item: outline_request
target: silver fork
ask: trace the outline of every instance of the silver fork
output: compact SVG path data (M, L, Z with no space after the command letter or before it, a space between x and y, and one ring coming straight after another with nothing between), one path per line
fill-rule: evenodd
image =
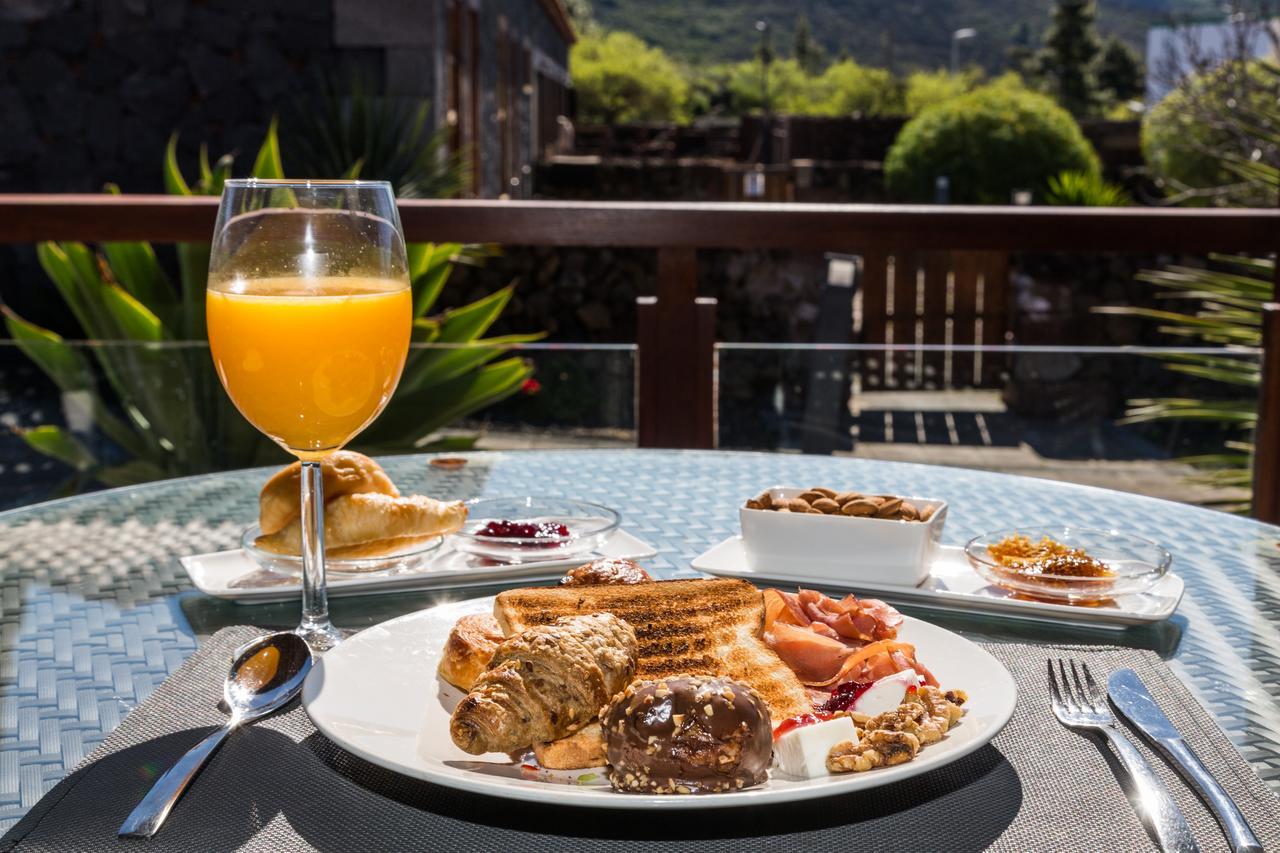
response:
M1056 663L1061 680L1061 689L1053 661L1047 662L1053 714L1065 726L1072 729L1096 732L1104 736L1131 777L1137 793L1136 808L1153 833L1160 849L1166 851L1199 851L1198 846L1186 821L1163 784L1137 749L1120 728L1108 704L1105 693L1094 680L1086 664L1058 659Z

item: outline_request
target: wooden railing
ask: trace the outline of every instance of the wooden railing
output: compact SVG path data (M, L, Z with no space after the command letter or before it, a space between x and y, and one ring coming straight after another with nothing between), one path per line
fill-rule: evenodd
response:
M703 249L787 249L884 254L920 250L1207 253L1226 251L1268 256L1280 249L1280 209L1195 210L1185 209L670 203L444 201L410 200L399 203L402 222L409 241L485 242L515 246L576 246L653 249L658 254L656 296L642 298L638 314L639 371L638 432L642 446L711 447L715 439L714 336L715 301L697 298L697 251ZM0 195L0 243L27 243L50 239L101 240L204 241L211 237L218 199L205 197L75 195ZM1280 310L1267 312L1255 469L1255 515L1280 522ZM874 275L863 283L872 290L887 286Z

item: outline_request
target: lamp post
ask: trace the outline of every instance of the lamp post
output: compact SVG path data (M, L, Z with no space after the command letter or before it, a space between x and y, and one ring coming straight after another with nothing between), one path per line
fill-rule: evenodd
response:
M978 33L976 29L972 28L963 28L953 31L951 38L951 59L950 68L952 76L957 74L959 69L959 43L964 40L968 40L976 37Z
M760 157L759 163L770 163L772 159L772 132L769 88L767 79L769 65L772 60L772 50L769 41L769 24L763 20L757 20L754 27L760 34L761 88L763 113L762 117Z
M755 28L760 34L759 54L761 63L761 88L763 108L765 113L769 113L769 97L767 75L769 65L772 59L772 51L769 42L769 24L763 20L758 20L755 24Z

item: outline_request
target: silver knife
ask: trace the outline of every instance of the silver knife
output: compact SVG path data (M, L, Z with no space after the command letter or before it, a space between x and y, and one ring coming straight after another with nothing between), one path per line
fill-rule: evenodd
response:
M1180 734L1157 704L1134 670L1122 669L1112 673L1108 680L1108 692L1111 700L1124 716L1147 738L1198 792L1219 820L1234 853L1263 853L1263 849L1242 814L1223 788L1211 775L1187 745Z

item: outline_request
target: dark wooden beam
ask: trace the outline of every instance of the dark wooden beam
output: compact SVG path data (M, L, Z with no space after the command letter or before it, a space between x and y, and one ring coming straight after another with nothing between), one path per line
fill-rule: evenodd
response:
M592 246L626 248L863 250L875 247L1069 252L1226 251L1270 253L1280 222L1280 209L1089 208L941 206L447 200L403 200L399 205L406 236L411 241L487 242L513 246ZM0 195L0 242L27 243L43 240L151 240L157 242L205 241L211 236L217 201L214 197L52 195Z
M1274 524L1280 523L1280 303L1267 303L1262 310L1263 348L1258 405L1258 415L1254 438L1252 515L1259 520Z
M563 0L541 0L540 4L553 25L569 45L573 44L577 38Z
M637 302L638 383L637 408L638 443L643 447L712 448L716 443L715 299L697 299L697 254L692 249L665 249L658 252L658 297L641 297Z

